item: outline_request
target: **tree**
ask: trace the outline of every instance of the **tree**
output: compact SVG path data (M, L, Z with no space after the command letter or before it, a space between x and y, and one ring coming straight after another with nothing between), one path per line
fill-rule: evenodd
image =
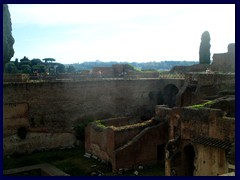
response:
M57 74L61 73L65 73L65 66L62 64L58 64L57 69L56 67L56 72Z
M14 39L12 35L12 26L10 13L7 4L3 4L3 68L8 61L9 63L14 54L13 43L14 45Z
M6 63L5 67L4 72L10 74L14 74L18 73L18 70L15 64L16 63L9 61L11 62Z
M74 66L70 65L69 65L68 69L68 73L74 73L75 71L75 70Z
M18 70L19 66L19 62L17 58L16 58L14 63Z
M29 74L33 73L32 72L32 70L30 66L30 65L22 65L21 67L22 73Z
M201 37L201 40L199 54L199 63L202 64L210 64L210 46L211 48L210 41L210 35L208 31L207 31L203 32L203 33Z
M40 64L38 65L33 65L32 67L32 71L38 71L38 73L45 73L47 68L44 64Z
M21 59L20 60L20 61L18 69L22 72L26 73L28 70L26 70L30 68L25 69L27 68L25 67L31 67L31 61L25 56Z
M53 58L45 58L42 60L46 62L45 63L51 62L52 64L53 61L57 61Z
M43 64L43 62L39 59L35 58L31 60L31 66Z

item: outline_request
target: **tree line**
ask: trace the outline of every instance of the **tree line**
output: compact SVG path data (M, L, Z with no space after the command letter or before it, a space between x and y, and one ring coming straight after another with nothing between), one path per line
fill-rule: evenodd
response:
M90 70L94 68L95 67L110 67L114 64L128 64L135 68L136 69L143 71L147 71L166 70L170 70L172 67L177 66L190 66L194 64L198 64L198 61L162 61L156 62L158 61L144 62L118 62L114 61L104 62L97 60L92 62L88 62L69 64L64 64L67 66L73 66L76 71L79 72L83 71L84 70Z
M53 58L45 58L41 60L42 59L35 58L31 60L29 60L25 55L21 60L15 59L15 61L11 61L6 64L5 66L4 73L11 74L24 73L32 75L35 75L36 73L52 75L54 74L65 73L71 73L80 72L84 70L90 70L94 68L95 67L110 67L114 64L128 64L134 68L134 69L142 71L166 71L171 69L172 67L177 66L190 66L194 64L198 64L198 62L196 61L163 61L155 62L157 61L145 62L118 62L114 61L104 62L97 60L92 62L88 62L69 64L63 64L55 62L56 60Z
M25 55L21 60L15 59L15 61L11 61L5 64L4 73L9 74L14 74L23 73L32 75L45 74L51 75L56 74L69 72L70 73L75 72L75 68L72 66L71 65L66 68L67 67L63 64L55 62L56 60L53 58L45 58L41 60L42 59L35 58L31 60L29 60Z

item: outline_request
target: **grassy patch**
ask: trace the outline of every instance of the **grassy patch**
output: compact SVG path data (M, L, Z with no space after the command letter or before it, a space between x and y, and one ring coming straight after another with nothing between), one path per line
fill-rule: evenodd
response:
M206 107L208 105L213 104L213 101L209 101L201 104L197 104L190 107L192 108L198 109L201 108Z
M102 129L108 128L103 124L102 125L101 120L98 120L96 121L95 122L97 126L98 127Z
M23 155L15 155L4 157L3 168L4 170L9 169L16 168L24 166L34 165L46 162L53 165L72 176L90 176L92 171L100 171L106 176L120 176L117 174L112 172L111 167L98 161L94 159L88 159L83 156L85 152L83 147L79 148L60 150L55 150L40 152L35 152L31 154ZM163 164L158 164L150 168L146 169L139 170L139 176L164 176L164 168ZM122 176L132 176L134 171L129 171L128 173L120 175Z

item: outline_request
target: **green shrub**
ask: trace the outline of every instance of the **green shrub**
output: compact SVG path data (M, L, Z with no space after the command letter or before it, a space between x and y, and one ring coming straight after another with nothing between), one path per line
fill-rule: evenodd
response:
M74 126L73 129L74 129L76 133L76 137L82 141L86 140L85 139L85 128L88 124L92 122L94 120L86 120L82 122L81 123Z

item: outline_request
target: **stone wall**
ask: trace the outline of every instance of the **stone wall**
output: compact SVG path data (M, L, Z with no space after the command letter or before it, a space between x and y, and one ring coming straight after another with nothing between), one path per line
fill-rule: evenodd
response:
M34 151L43 150L47 150L55 148L66 148L73 147L76 142L76 136L72 133L62 132L56 133L50 132L47 127L37 128L31 127L31 120L28 118L29 114L29 105L26 103L13 103L11 104L4 104L3 121L3 153L4 155L24 153L30 153Z
M232 43L228 45L228 52L226 53L217 53L213 54L213 61L211 65L211 70L215 71L228 72L235 72L235 43Z
M189 73L185 75L185 83L183 87L182 87L177 95L176 100L176 104L181 107L184 106L192 105L197 103L197 104L201 103L202 100L210 100L215 97L221 96L223 95L220 95L222 91L228 92L235 93L235 74L230 74L200 73Z
M153 79L149 80L105 80L87 81L65 82L49 82L27 83L4 83L3 88L3 104L24 102L28 103L29 109L28 119L32 121L35 127L47 127L49 131L62 130L72 130L73 125L89 119L103 119L113 117L132 116L139 117L146 114L146 111L154 110L156 103L155 99L150 100L149 95L150 92L161 92L167 84L175 84L179 89L183 83L183 80L170 80Z
M92 76L95 77L101 77L105 78L110 77L114 77L114 71L112 67L94 67L92 71Z
M113 171L117 171L122 168L134 169L141 165L152 165L157 162L158 154L158 146L163 144L163 148L167 140L168 131L167 124L164 122L156 121L151 119L145 122L141 123L132 124L123 126L114 127L113 124L108 123L110 126L103 126L101 123L100 125L96 122L90 123L85 129L85 151L94 155L105 161L111 162ZM115 118L114 124L118 124ZM103 120L103 122L107 120Z
M3 110L4 108L3 115L4 119L3 120L3 133L4 137L10 136L16 134L18 128L23 127L24 127L28 129L30 127L30 123L28 119L28 112L29 108L27 103L19 103L15 104L4 104Z
M3 77L3 81L6 82L27 82L30 78L29 74L4 74Z
M31 153L35 151L48 150L57 148L61 149L62 148L71 148L75 146L76 141L76 137L71 133L48 133L38 132L40 133L34 132L28 132L25 139L23 139L19 138L16 134L6 137L3 140L3 154L6 155L16 154L25 153Z
M113 170L116 171L122 168L134 169L138 167L139 166L150 166L154 164L158 161L158 146L162 145L164 147L168 139L168 128L167 124L163 122L154 126L148 127L143 130L128 143L121 147L115 150L114 154L115 154L114 160L113 163Z
M195 165L197 167L194 172L194 176L214 176L223 174L227 172L228 170L228 165L225 161L226 157L225 156L225 151L226 150L208 146L207 147L203 145L199 144L195 146L198 152L197 155L195 162L196 162Z
M115 147L114 134L114 130L110 128L104 128L98 127L92 123L85 128L85 151L94 155L105 161L110 162L111 162L112 158L112 153Z
M231 143L235 142L235 118L225 116L224 112L219 109L204 108L176 107L169 111L168 115L169 119L169 140L166 146L166 162L165 173L167 176L172 175L191 175L195 176L204 175L212 176L227 173L228 169L228 162L226 156L227 149L231 148Z

